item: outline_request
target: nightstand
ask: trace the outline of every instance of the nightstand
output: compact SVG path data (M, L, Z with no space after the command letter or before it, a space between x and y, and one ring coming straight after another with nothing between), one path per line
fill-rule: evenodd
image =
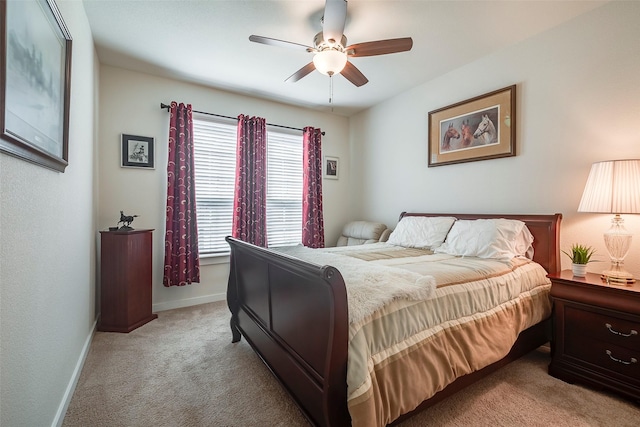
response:
M571 271L567 270L557 274L548 275L552 283L551 294L554 303L553 314L553 324L552 359L548 371L550 375L571 383L576 382L600 388L605 388L633 399L640 399L640 285L636 283L629 285L609 285L601 280L600 275L588 273L585 278L574 277Z

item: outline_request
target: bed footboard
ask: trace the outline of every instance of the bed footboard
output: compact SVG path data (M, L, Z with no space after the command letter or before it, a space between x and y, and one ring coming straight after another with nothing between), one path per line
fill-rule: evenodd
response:
M351 425L347 407L346 380L348 342L348 315L346 291L342 276L335 268L328 266L322 267L240 241L231 237L226 237L231 249L230 273L227 292L227 299L231 315L232 342L237 342L243 336L296 402L310 422L315 425L332 426Z

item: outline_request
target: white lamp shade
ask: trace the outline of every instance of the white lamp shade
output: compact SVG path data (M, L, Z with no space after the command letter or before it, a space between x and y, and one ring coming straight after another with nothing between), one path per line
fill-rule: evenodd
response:
M640 160L634 159L630 160L618 160L598 162L592 165L578 209L579 212L626 214L633 214L640 213Z
M313 61L316 69L323 74L331 76L337 73L340 73L346 64L347 60L346 54L337 50L329 49L327 50L321 51L315 54Z

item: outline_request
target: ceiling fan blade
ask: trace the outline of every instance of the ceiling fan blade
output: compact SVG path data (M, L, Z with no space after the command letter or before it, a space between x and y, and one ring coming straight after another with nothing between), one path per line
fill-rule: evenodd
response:
M284 81L288 81L292 83L296 82L315 70L315 66L313 62L310 62L310 63L306 65L297 71Z
M359 87L367 83L368 79L350 62L348 60L344 68L340 73L348 80L356 86Z
M404 38L400 38L367 42L355 44L347 47L346 50L348 56L355 57L373 56L408 51L412 49L413 43L411 36Z
M281 40L260 36L255 35L251 35L249 38L250 41L263 44L287 48L293 48L299 50L303 50L309 52L315 50L311 47L296 43Z
M345 25L347 10L347 0L326 0L323 19L323 39L328 43L340 43L343 35Z

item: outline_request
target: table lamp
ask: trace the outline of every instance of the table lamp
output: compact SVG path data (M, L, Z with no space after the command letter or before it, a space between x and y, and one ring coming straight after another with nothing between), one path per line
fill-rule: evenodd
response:
M632 159L628 160L617 160L597 162L592 165L577 212L604 213L614 214L611 227L604 235L605 244L611 260L611 265L609 269L602 272L602 280L612 284L628 284L636 282L633 276L624 269L624 259L628 252L631 244L632 236L624 227L624 221L620 214L635 214L640 213L640 160Z

